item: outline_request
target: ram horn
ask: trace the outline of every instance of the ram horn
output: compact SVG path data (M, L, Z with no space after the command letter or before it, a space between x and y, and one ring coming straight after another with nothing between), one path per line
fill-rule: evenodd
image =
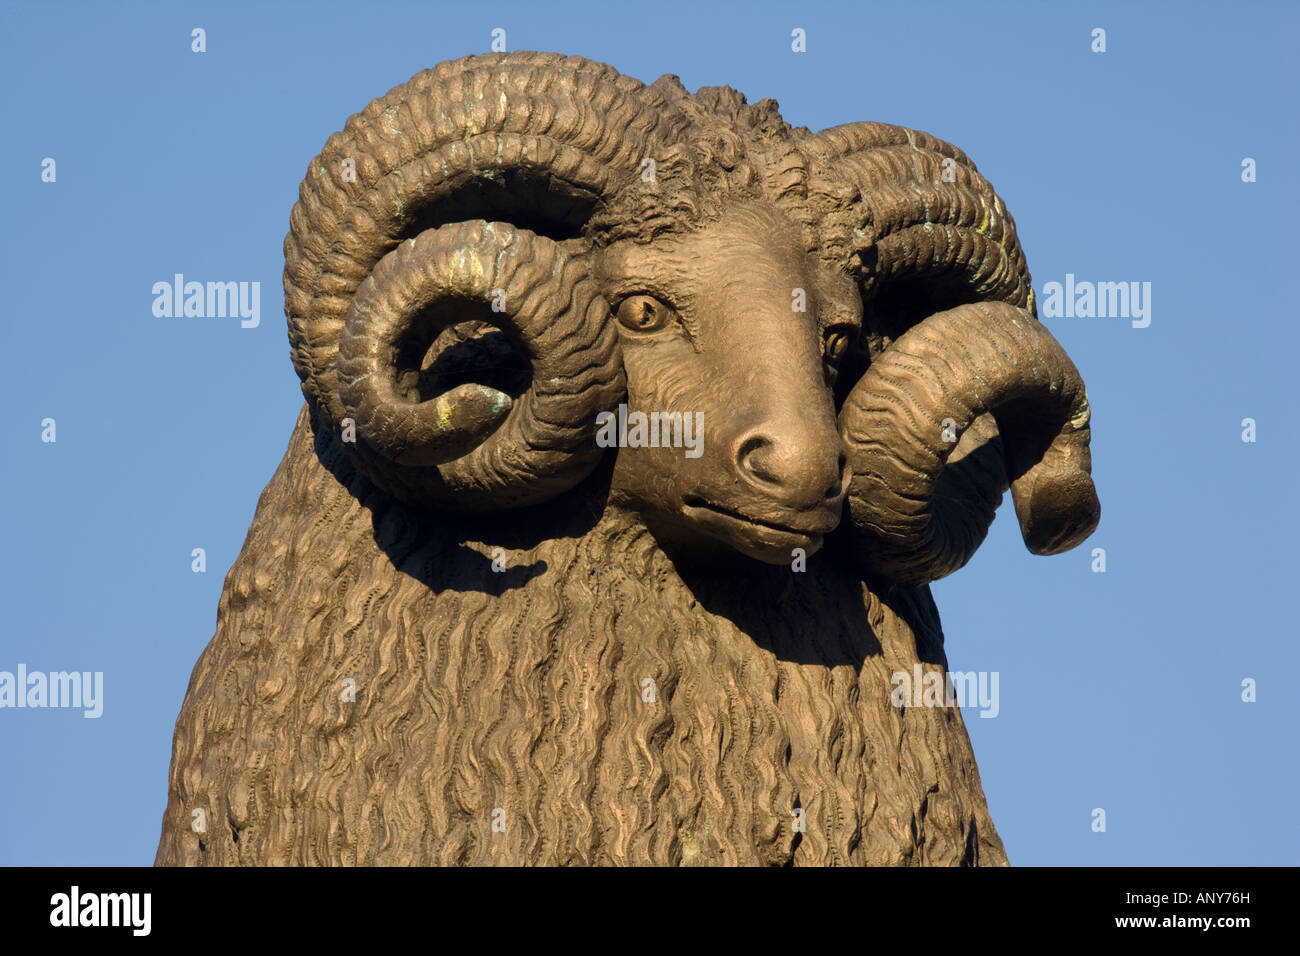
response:
M631 179L658 142L674 139L689 123L657 92L603 64L554 54L513 53L472 56L425 71L367 106L327 141L302 184L285 243L285 306L293 357L307 401L333 430L353 418L359 440L342 444L366 477L407 502L474 509L528 504L572 486L594 467L596 457L576 450L595 435L592 401L616 403L623 383L616 336L601 331L609 311L576 284L583 271L568 261L582 252L581 230L596 204ZM466 276L492 249L508 257L501 265L528 294L505 288L506 312L500 325L533 360L533 387L508 410L502 393L466 384L441 397L404 394L393 384L406 370L379 369L413 344L400 338L469 319L493 321L485 300L498 294ZM567 400L539 378L553 368L571 369L580 379ZM342 378L339 348L345 328L351 340L347 381ZM540 330L550 321L575 333L569 340ZM358 292L383 260L384 268L358 303ZM563 353L545 357L537 350L544 342ZM476 223L460 231L444 232L452 223ZM362 365L376 377L367 391ZM452 241L468 242L458 260ZM408 266L417 271L409 280L396 271ZM430 229L437 237L418 241Z
M554 242L504 223L470 222L428 230L386 255L357 290L339 341L339 379L342 404L366 442L388 460L411 466L439 466L440 481L464 505L507 507L531 503L556 495L589 473L600 453L591 438L597 413L618 403L625 387L615 328L608 320L608 307L590 276ZM413 400L400 388L393 359L418 318L427 317L421 340L428 342L465 312L437 307L449 302L480 305L480 318L499 327L532 362L534 385L518 402L494 389L469 382L429 401Z
M860 538L858 551L867 571L903 584L922 584L953 572L966 563L985 536L1004 483L1008 480L1026 547L1036 554L1055 554L1079 544L1099 522L1100 506L1090 474L1090 411L1082 379L1064 351L1046 329L1026 312L1004 303L974 303L939 313L910 329L877 358L847 396L839 416L852 474L848 494L853 533ZM948 497L940 492L941 473L966 429L990 412L997 421L997 438L1005 458L1005 468L983 467L982 491Z
M999 300L1035 311L1029 273L1013 219L996 193L961 149L922 132L881 123L860 122L831 128L810 137L800 145L817 171L853 186L867 210L872 256L863 278L865 304L888 333L900 333L920 318L965 302Z

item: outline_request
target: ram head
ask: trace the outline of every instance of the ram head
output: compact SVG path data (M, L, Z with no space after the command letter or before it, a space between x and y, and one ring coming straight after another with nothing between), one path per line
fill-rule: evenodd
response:
M286 241L285 293L294 362L317 422L336 433L360 470L381 489L418 508L464 512L536 506L597 475L610 502L637 514L666 547L684 552L734 551L771 564L814 552L842 523L864 575L899 584L922 584L960 568L983 540L1003 492L1010 488L1026 545L1040 555L1069 549L1092 533L1100 509L1089 471L1089 407L1080 374L1036 317L1030 278L1010 214L963 152L922 132L865 121L814 133L785 124L772 100L751 104L730 88L704 88L691 96L673 76L647 86L599 63L551 54L512 53L468 57L421 73L366 107L329 140L303 182ZM618 407L660 414L661 438L649 447L610 451L597 435ZM700 453L689 456L672 436L697 421Z

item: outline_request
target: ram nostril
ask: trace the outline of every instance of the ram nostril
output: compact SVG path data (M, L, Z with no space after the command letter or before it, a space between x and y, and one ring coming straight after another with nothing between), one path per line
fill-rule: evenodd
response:
M770 460L773 444L767 437L759 435L749 437L741 443L737 453L737 464L742 474L757 479L761 482L772 484L780 484L780 478L774 471Z
M831 505L844 494L849 476L844 451L832 456L825 448L827 436L816 434L804 427L785 432L779 429L747 434L736 444L735 465L740 478L779 506L800 510Z

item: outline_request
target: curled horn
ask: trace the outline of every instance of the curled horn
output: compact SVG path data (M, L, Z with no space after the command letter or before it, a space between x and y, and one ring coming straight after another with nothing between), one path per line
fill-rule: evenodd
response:
M402 500L472 509L525 505L558 493L580 481L595 465L595 410L616 405L625 387L617 342L605 304L585 276L581 230L595 205L633 177L656 143L675 137L688 122L660 94L600 63L555 54L513 53L469 57L423 72L367 106L329 139L304 178L285 242L285 305L293 358L308 402L333 430L352 418L358 440L342 444L364 474ZM464 384L438 397L408 387L410 369L395 368L400 356L432 342L438 331L468 319L496 324L532 362L533 384L516 399L484 386Z
M402 466L439 466L440 481L465 506L500 507L533 503L563 491L590 473L601 452L591 439L596 413L617 404L624 391L624 375L608 307L592 280L558 244L504 223L469 222L428 230L386 255L357 291L339 341L339 379L342 404L371 448ZM534 384L518 403L496 389L468 382L429 401L413 401L399 388L395 358L417 315L434 315L423 331L426 343L465 313L436 307L450 303L482 303L481 318L498 326L532 362ZM502 307L491 312L489 301Z
M1082 542L1099 522L1100 506L1090 474L1090 411L1081 377L1060 346L1036 318L1029 272L1011 218L1001 200L962 151L924 133L879 123L855 123L810 136L802 146L821 177L844 182L865 212L867 240L860 249L865 322L876 338L877 354L841 404L840 423L850 463L849 507L864 569L902 584L922 584L960 569L983 541L1003 492L1010 486L1025 543L1034 554L1056 554Z
M852 471L848 494L853 530L862 540L860 555L868 570L903 584L923 584L955 571L966 563L984 538L1008 481L1026 546L1035 554L1055 554L1073 547L1094 531L1101 510L1090 474L1090 412L1082 380L1068 357L1043 326L1022 310L1003 303L977 303L939 313L905 333L873 363L845 401L839 416ZM944 467L958 446L954 439L990 413L997 421L1005 465L979 463L971 449L958 473L941 486Z
M916 319L951 306L977 300L1002 300L1034 312L1033 295L1026 261L1015 231L1015 222L996 193L961 149L921 132L881 123L855 123L826 130L809 138L803 147L813 161L854 186L866 206L872 238L872 259L864 279L864 298L874 301L878 313L897 306L891 294L905 287L907 304L918 312L905 318Z

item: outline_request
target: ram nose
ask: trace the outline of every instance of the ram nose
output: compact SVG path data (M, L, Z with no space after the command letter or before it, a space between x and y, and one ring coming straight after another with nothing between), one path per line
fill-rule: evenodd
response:
M832 427L818 428L797 421L786 424L766 423L741 434L734 443L734 462L737 473L750 488L786 508L800 512L824 508L838 511L846 489L846 457L837 431Z

